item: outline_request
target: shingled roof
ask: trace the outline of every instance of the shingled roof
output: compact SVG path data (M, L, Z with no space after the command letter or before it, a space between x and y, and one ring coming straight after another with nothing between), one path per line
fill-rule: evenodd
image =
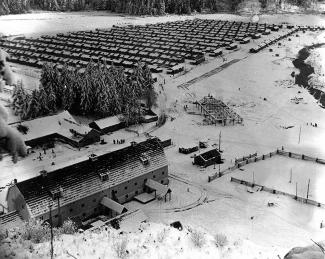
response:
M44 178L41 176L17 183L17 186L24 197L28 205L33 216L41 215L48 211L49 191L61 186L64 191L63 196L60 200L61 207L65 205L115 186L134 178L148 173L168 165L163 149L157 139L153 138L98 157L97 161L86 161L52 172ZM109 175L108 181L102 181L98 174L106 171ZM144 152L149 160L148 164L144 165L139 158ZM56 209L57 205L55 201L52 209Z

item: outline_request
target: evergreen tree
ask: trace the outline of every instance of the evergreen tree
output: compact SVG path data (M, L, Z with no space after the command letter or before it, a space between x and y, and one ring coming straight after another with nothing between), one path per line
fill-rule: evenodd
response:
M154 81L152 77L152 73L151 73L150 69L146 63L142 68L142 70L144 81L144 87L145 89L144 94L145 100L146 98L148 108L151 109L153 105L156 105L157 95L154 88Z
M28 107L28 98L27 93L23 86L22 82L20 81L15 87L13 92L12 99L13 111L14 109L15 115L17 115L22 116L24 112L24 108L27 107Z
M50 113L50 109L49 109L47 100L48 100L47 92L45 90L42 86L40 86L39 91L39 99L40 109L39 116L46 115Z
M39 116L40 116L41 110L40 100L39 95L40 95L38 90L34 89L32 92L29 103L27 111L26 116L29 120L31 118L35 118Z

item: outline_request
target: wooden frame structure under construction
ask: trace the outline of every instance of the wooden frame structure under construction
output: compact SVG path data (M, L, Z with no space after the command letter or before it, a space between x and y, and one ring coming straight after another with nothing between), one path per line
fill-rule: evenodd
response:
M203 114L206 119L212 124L215 124L220 123L224 125L233 123L232 124L234 125L235 123L242 124L243 120L243 118L241 117L234 111L224 103L220 100L216 99L211 95L205 97L199 101L195 101L194 103L197 109L199 109L201 114Z

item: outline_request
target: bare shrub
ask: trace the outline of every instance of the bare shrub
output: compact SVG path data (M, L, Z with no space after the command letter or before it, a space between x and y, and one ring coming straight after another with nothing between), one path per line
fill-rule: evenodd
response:
M61 228L59 229L61 230L60 233L63 234L72 234L76 233L77 229L77 227L75 223L75 222L70 219L67 219L63 224Z
M191 233L191 239L195 247L202 248L206 242L206 239L204 233L197 230L192 230Z
M26 222L22 229L22 238L25 240L30 240L35 243L39 243L48 240L49 236L50 228L48 224L41 224L43 223L39 220L35 219L31 219L30 221Z
M44 242L50 240L50 224L36 219L31 219L31 220L27 222L17 231L21 233L21 238L24 240L29 240L33 242L33 243L37 243ZM65 221L64 222L62 226L62 227L57 228L53 228L53 233L54 237L58 237L63 234L72 234L76 233L77 229L77 228L74 222L70 219L69 219Z
M216 234L214 238L215 244L217 247L221 247L221 248L227 245L228 244L228 240L225 234L219 233L217 234Z
M113 248L117 256L117 257L122 259L126 258L128 254L127 247L128 242L127 238L121 238L113 242Z
M157 240L160 244L161 243L165 240L167 233L166 229L163 229L163 230L157 233Z

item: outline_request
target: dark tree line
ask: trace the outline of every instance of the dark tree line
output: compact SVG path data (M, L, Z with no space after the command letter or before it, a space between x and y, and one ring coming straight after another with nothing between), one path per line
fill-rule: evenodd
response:
M107 64L90 62L83 72L64 66L61 72L51 64L44 64L42 71L40 89L36 89L31 92L26 91L22 85L18 84L15 88L13 95L13 108L16 114L25 120L47 115L54 113L60 110L67 110L74 114L89 115L97 115L104 117L123 113L126 124L137 123L141 118L143 111L140 101L145 99L149 108L156 103L156 94L154 90L154 82L151 72L147 65L139 63L131 76L126 76L123 68L112 66L108 67Z
M31 9L36 9L56 11L68 11L91 10L108 10L113 12L130 14L135 15L164 15L165 13L188 14L195 11L200 13L203 8L213 11L234 11L241 0L0 0L0 14L14 14L27 12Z
M207 9L212 12L225 11L236 11L240 3L245 0L0 0L0 15L7 14L15 14L27 12L31 9L37 9L55 11L69 11L92 10L106 10L119 13L125 13L133 15L164 15L165 13L184 14L189 14L195 11L200 13L203 9ZM280 7L282 2L293 4L299 6L308 7L312 2L316 2L319 0L259 0L262 8L266 8L268 2L274 2Z

